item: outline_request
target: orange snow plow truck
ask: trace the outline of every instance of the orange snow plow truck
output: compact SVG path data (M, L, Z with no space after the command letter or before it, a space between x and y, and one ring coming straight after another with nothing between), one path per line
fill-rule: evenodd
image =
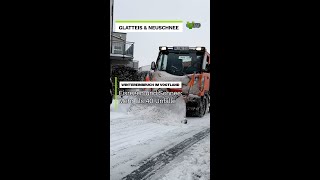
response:
M158 81L179 81L183 84L181 89L163 89L160 91L177 92L181 92L182 96L186 103L186 116L192 116L203 117L206 113L210 112L210 55L207 51L205 47L172 47L160 46L159 51L158 57L156 61L151 63L151 68L154 72L150 73L150 77L148 74L145 80Z

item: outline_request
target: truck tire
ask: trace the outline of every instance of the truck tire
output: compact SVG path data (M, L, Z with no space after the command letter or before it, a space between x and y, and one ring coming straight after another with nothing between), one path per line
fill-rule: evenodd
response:
M205 95L203 98L202 97L199 104L199 108L196 112L196 116L199 117L203 117L205 114L207 110L207 99Z

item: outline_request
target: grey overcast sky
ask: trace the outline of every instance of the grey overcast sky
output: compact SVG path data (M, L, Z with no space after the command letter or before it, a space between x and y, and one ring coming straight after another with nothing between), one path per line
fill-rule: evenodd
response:
M113 23L116 20L182 20L184 24L183 32L176 32L172 33L168 32L160 32L155 33L151 32L127 32L127 41L134 42L134 60L139 60L139 66L150 65L152 61L156 60L160 46L188 46L192 47L199 46L204 46L210 50L210 0L114 0L114 14ZM201 27L199 28L188 29L185 25L187 21L192 22L201 23Z

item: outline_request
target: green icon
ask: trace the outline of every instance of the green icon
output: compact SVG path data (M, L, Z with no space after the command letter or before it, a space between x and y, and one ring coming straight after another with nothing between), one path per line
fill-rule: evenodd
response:
M192 29L194 26L194 22L191 23L187 22L186 27L189 27L187 28Z

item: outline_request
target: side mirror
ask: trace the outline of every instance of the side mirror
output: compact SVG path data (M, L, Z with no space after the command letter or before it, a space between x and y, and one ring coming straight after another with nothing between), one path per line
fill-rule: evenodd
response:
M154 61L151 63L151 70L155 70L156 69L156 65Z

